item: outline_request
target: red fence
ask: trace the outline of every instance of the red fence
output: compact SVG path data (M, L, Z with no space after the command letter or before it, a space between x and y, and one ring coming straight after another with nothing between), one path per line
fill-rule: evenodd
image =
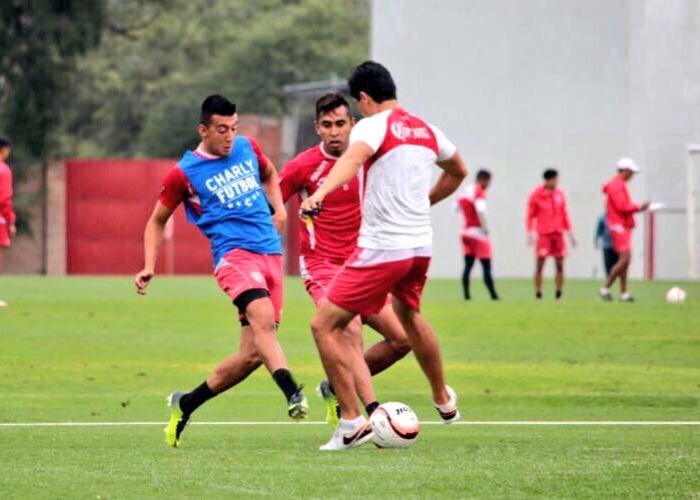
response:
M70 160L65 163L66 181L66 215L67 273L72 274L134 274L143 266L143 230L157 200L164 172L174 164L174 160L81 160ZM208 242L193 225L187 223L183 208L178 208L173 219L173 238L163 245L157 269L157 273L172 272L178 274L190 274L211 273L212 265Z

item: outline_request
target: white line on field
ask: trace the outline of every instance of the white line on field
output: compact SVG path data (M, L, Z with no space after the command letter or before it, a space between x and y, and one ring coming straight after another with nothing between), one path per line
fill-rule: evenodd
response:
M450 425L477 426L700 426L700 421L459 421ZM45 427L120 427L143 426L163 426L166 422L140 421L131 422L48 422L0 423L0 428ZM191 422L190 425L207 426L282 426L305 425L328 425L325 421L292 422L287 421L212 421L208 422ZM420 425L443 425L441 421L422 421Z

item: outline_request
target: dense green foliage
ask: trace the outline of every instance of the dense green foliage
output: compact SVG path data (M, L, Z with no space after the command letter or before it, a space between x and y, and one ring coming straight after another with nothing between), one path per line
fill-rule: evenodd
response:
M0 132L11 136L22 159L65 156L175 156L193 142L197 109L202 97L210 93L224 93L237 102L242 113L283 114L285 103L283 85L346 75L354 65L368 56L368 0L255 0L99 0L79 1L40 0L29 2L10 0L0 3Z
M368 5L366 0L346 0L335 2L320 0L164 0L163 5L152 5L139 15L146 21L124 35L122 31L106 30L100 47L81 60L73 79L73 92L61 132L64 153L73 155L148 156L176 156L196 139L194 128L199 104L204 95L215 93L227 95L238 104L241 112L282 115L285 104L283 85L329 78L332 74L345 76L355 64L368 56ZM127 26L131 17L129 9L113 7L109 14Z
M0 490L5 498L143 498L147 497L192 498L276 497L311 498L467 498L695 498L700 492L700 429L691 426L573 427L423 425L417 444L410 450L378 450L371 446L330 456L315 450L331 433L324 425L254 426L249 427L192 425L186 432L181 450L166 449L160 425L135 427L43 428L0 428ZM530 281L501 281L504 302L462 302L458 281L429 281L423 310L438 331L443 348L448 381L459 393L464 420L699 420L700 348L700 285L685 283L690 300L684 305L668 305L663 298L668 283L633 283L638 304L603 303L595 296L596 282L569 281L564 302L533 302ZM11 305L0 311L0 390L4 403L0 422L157 422L166 420L165 395L173 389L188 389L199 383L218 360L236 348L236 313L211 278L156 278L147 297L136 297L129 278L43 278L3 277L3 296ZM311 389L323 374L307 325L313 309L299 279L288 279L281 339L297 377L309 386L312 421L322 420L323 408ZM244 420L287 422L284 400L262 368L238 388L209 402L195 416L195 423ZM423 422L436 420L426 384L411 357L374 379L379 398L410 403ZM367 343L378 338L368 331Z

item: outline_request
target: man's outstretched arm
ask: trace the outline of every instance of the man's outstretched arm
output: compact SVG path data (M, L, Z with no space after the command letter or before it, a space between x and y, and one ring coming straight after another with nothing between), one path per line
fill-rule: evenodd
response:
M165 226L174 211L163 204L162 202L158 201L148 222L144 234L144 268L135 276L135 283L138 294L145 295L146 289L155 273L155 268L157 261L160 248L162 243Z

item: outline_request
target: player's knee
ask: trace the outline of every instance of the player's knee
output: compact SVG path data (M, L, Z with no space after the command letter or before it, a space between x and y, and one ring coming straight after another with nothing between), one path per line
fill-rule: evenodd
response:
M250 371L254 370L259 367L262 363L262 359L260 355L259 355L257 351L251 351L243 354L242 358L242 362L246 369Z

